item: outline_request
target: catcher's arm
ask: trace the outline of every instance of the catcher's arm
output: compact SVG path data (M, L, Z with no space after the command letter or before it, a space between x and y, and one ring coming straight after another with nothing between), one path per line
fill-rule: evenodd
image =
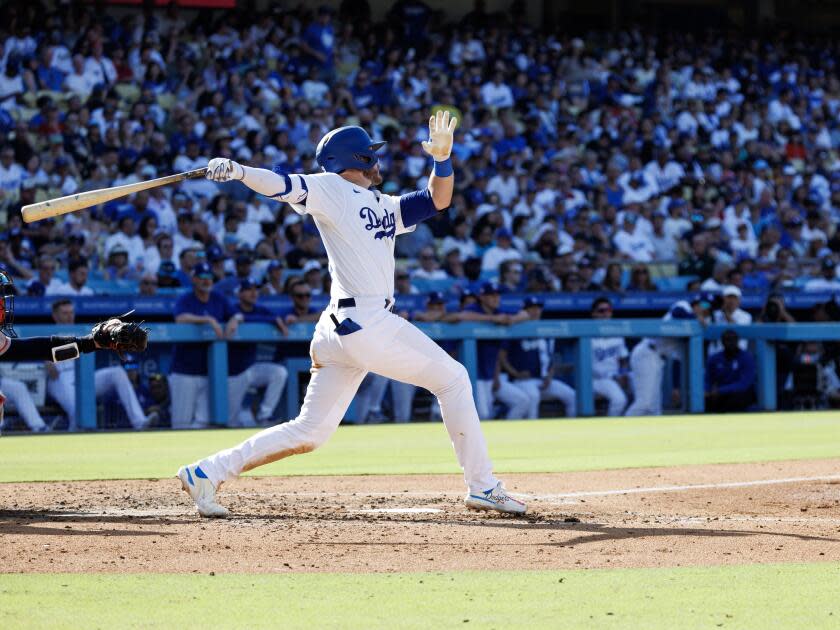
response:
M0 356L1 361L59 361L77 358L80 353L93 352L97 347L92 335L87 335L83 337L63 336L16 338L8 339L6 349Z
M3 337L0 341L0 361L49 361L56 362L78 358L80 354L92 352L99 348L114 350L121 355L125 352L142 352L147 347L148 331L137 324L124 322L118 318L112 318L93 327L91 334L80 337L68 336L34 337L24 339Z

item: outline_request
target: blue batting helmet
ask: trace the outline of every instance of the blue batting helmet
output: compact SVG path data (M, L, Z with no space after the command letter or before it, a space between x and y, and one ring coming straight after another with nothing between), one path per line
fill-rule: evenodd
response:
M316 160L325 172L340 173L345 170L350 169L366 170L374 166L379 160L375 152L387 142L374 142L365 130L357 126L346 126L329 131L320 141L316 150Z

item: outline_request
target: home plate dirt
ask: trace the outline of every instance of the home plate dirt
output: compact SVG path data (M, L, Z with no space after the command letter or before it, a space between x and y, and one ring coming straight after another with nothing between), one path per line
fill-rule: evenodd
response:
M530 515L520 518L468 511L463 504L464 491L458 475L379 477L248 477L224 486L219 498L235 515L227 521L200 520L176 479L58 483L0 484L0 572L175 572L414 571L674 566L766 562L840 561L840 459L822 460L545 474L503 475L509 488L529 501Z

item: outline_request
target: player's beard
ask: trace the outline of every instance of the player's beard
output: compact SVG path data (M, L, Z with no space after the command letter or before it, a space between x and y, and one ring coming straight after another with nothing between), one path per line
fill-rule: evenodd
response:
M372 186L377 186L383 182L383 178L378 169L378 165L377 165L369 169L362 171L363 175L370 181Z

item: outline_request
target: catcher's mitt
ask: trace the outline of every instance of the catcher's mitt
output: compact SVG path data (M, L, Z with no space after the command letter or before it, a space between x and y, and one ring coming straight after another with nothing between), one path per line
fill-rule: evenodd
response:
M109 319L94 326L92 330L92 336L97 346L115 351L122 357L126 353L140 353L146 349L149 330L141 327L141 323L125 322L120 319L131 315L133 310L121 316Z

